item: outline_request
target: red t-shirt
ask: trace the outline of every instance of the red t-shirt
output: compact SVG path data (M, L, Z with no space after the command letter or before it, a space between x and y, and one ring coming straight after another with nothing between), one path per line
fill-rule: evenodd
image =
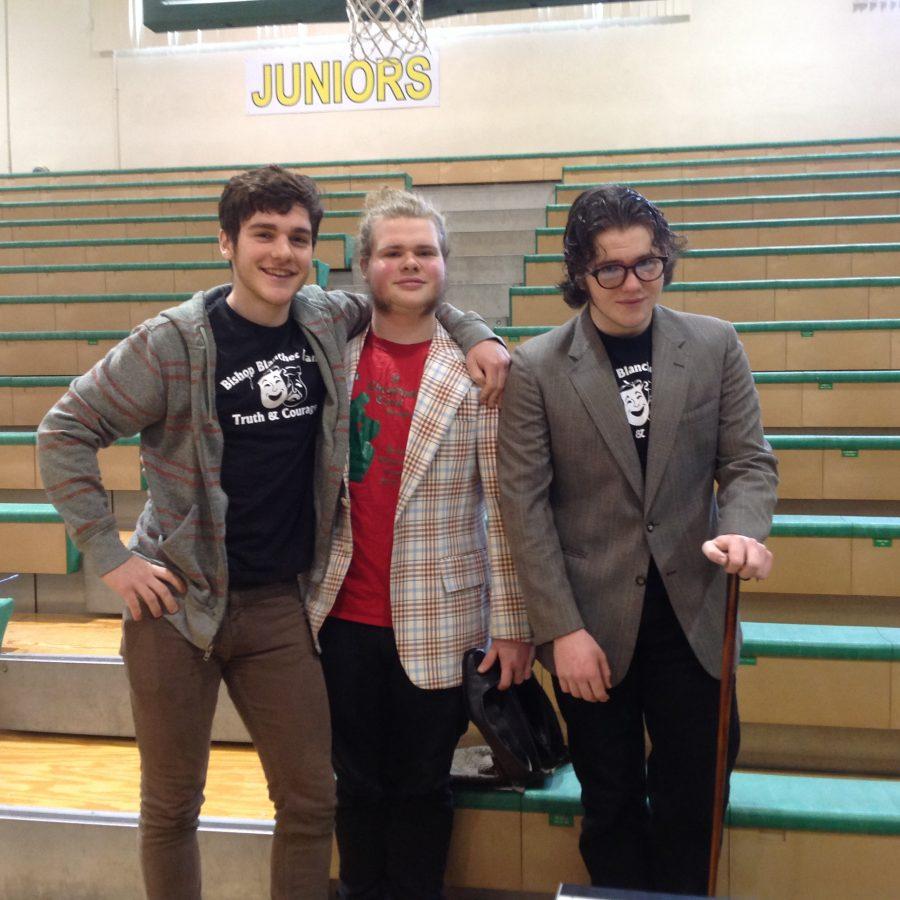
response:
M350 491L353 557L341 589L331 612L333 616L367 624L388 627L392 626L390 584L394 520L410 425L425 362L432 341L410 344L398 344L378 338L370 330L361 354L353 388L350 415Z

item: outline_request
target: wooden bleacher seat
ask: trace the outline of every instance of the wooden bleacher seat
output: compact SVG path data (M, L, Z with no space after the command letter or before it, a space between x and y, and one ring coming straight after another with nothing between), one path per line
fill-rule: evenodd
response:
M755 592L815 595L831 595L900 598L900 518L888 516L853 516L777 515L774 520L771 535L767 543L778 561L766 582L749 581L743 585L743 593L750 594Z
M61 517L51 504L0 503L0 572L21 572L39 574L65 575L77 572L81 565L81 555L72 542L67 533Z
M190 297L194 291L212 286L216 282L208 280L204 285L195 274L193 287L179 293L173 292L162 293L155 289L130 293L96 291L89 293L73 293L68 291L27 294L0 295L0 308L5 329L9 331L28 331L129 330L166 308L182 302ZM328 266L319 260L314 260L312 281L322 287L327 287L330 270ZM226 267L218 277L228 278Z
M42 488L36 453L36 433L32 431L0 432L0 490L25 490ZM99 452L98 461L104 486L108 491L139 491L145 488L141 474L139 450L139 436L120 440Z
M858 428L900 427L900 370L824 370L820 371L766 371L754 373L763 412L763 419L769 427ZM38 425L44 414L63 394L73 376L0 376L0 427L30 428Z
M710 177L735 174L740 175L763 174L767 172L788 173L817 173L851 168L861 170L881 170L896 167L900 162L900 149L888 149L831 153L777 154L731 156L726 158L707 158L659 159L640 162L615 162L563 166L562 183L574 183L619 182L644 177L662 176L676 178Z
M714 316L731 321L785 321L829 319L879 319L900 318L900 276L886 277L783 279L747 281L722 281L676 282L666 287L662 303L676 310ZM514 286L509 289L511 326L548 326L564 323L576 313L563 302L561 291L555 285L530 287Z
M759 394L763 419L767 427L844 428L900 428L900 370L811 371L756 372L754 376Z
M410 176L416 185L491 183L518 181L561 181L563 165L684 158L704 158L725 159L737 156L783 155L787 153L849 153L865 151L895 150L899 144L896 137L878 138L847 138L834 140L758 142L729 145L718 144L595 150L493 154L418 158L410 157L388 159L288 162L283 166L311 175L317 172L336 173L355 173L376 172L391 168L400 168ZM191 178L214 174L224 180L254 164L70 170L44 173L22 172L0 175L0 184L40 184L85 181L134 180L137 175L144 181L169 180L179 177Z
M213 232L203 236L90 238L12 241L0 242L0 272L4 266L31 266L69 264L157 263L161 262L222 261L218 238ZM351 268L353 240L348 234L319 233L315 251L318 258L332 269L345 270Z
M136 196L204 197L220 191L224 185L224 178L186 178L173 180L118 180L86 182L57 182L45 181L39 184L28 184L0 185L0 202L22 202L44 200L52 201L73 199L98 200ZM367 192L386 187L409 190L412 186L412 179L404 172L381 172L360 174L317 174L313 176L319 190L322 194L353 191Z
M98 331L111 329L128 331L165 308L179 304L190 297L191 293L172 293L142 292L131 294L47 294L12 296L0 296L0 307L5 328L12 332L36 332L89 330Z
M766 322L740 323L736 326L753 371L839 369L854 369L859 367L861 361L873 369L900 369L900 319L868 319L856 320L843 319L799 322Z
M721 220L673 223L674 230L688 239L688 246L693 249L760 246L819 245L841 243L892 242L900 241L900 214L883 215L789 218ZM535 253L562 253L564 226L539 228L536 232Z
M216 212L219 196L218 192L203 197L179 196L156 197L136 196L90 200L74 200L68 199L29 201L0 201L0 221L4 220L54 217L63 218L90 216L150 216L200 214L212 215ZM323 206L326 210L357 210L363 207L366 195L365 191L343 191L339 192L327 192L320 195Z
M219 218L213 214L187 214L164 216L108 216L102 217L15 219L0 220L0 241L66 240L156 236L164 237L217 235ZM355 235L358 229L360 210L326 211L322 221L320 238L327 234Z
M681 178L661 178L628 180L628 184L653 202L660 200L767 194L805 194L892 190L895 186L900 169L889 168L880 170L855 169L833 172L793 173L779 173L759 175ZM597 183L556 184L554 203L570 203L581 193Z
M772 434L768 439L778 458L779 472L779 497L783 499L824 500L900 500L900 435L880 435Z
M890 277L900 270L900 243L875 243L871 244L848 244L689 249L683 252L676 265L675 280L682 282L720 281L727 279L733 282L757 280L820 278ZM566 277L562 253L548 254L529 254L524 257L524 285L529 286L555 285Z
M776 371L790 369L818 369L827 366L832 369L856 369L862 359L875 369L900 369L900 319L834 320L743 322L734 323L754 371ZM499 333L517 343L540 331L535 328L504 328Z
M88 331L0 332L0 372L10 376L79 374L86 371L128 334L127 330L114 331Z
M894 215L900 212L900 190L887 189L877 191L820 192L806 194L756 195L732 197L727 196L681 199L666 198L654 201L664 212L669 222L674 225L685 222L806 217ZM547 227L565 227L570 202L547 205L544 221Z

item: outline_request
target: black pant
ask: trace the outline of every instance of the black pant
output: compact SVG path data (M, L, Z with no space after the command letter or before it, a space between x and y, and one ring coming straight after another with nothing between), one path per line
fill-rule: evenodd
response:
M588 703L563 692L555 680L556 695L567 724L571 756L582 787L583 821L580 848L593 885L702 895L706 893L712 817L719 680L708 675L694 656L664 592L647 594L633 661L624 679L611 692L607 703ZM739 745L739 722L735 700L730 721L728 774L733 768ZM644 725L653 747L645 762Z
M411 683L400 663L392 629L329 618L320 633L323 666L332 716L333 760L337 778L336 834L340 856L340 897L370 900L434 900L440 898L453 818L449 773L454 749L467 724L462 689L422 690Z

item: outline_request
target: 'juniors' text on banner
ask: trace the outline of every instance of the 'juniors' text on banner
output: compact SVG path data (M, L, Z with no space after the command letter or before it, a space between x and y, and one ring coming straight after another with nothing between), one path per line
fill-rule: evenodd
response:
M246 103L248 113L254 115L340 111L360 109L433 107L439 105L439 60L436 51L427 50L399 59L382 59L375 63L355 59L339 52L311 54L305 53L284 57L259 56L246 59Z

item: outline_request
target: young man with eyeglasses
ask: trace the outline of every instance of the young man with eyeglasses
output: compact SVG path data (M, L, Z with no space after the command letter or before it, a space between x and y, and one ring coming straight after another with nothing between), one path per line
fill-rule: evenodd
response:
M551 669L585 809L580 846L593 885L705 895L713 805L717 715L725 601L725 572L764 579L773 560L763 543L770 529L777 480L775 459L763 436L758 399L748 362L732 326L715 318L679 313L658 304L682 244L656 206L628 187L609 185L583 192L571 208L563 242L568 277L562 286L566 303L582 312L564 325L523 345L515 355L501 414L498 467L503 518L542 662ZM738 752L739 727L736 705L732 707L728 772ZM645 758L645 726L653 749Z

